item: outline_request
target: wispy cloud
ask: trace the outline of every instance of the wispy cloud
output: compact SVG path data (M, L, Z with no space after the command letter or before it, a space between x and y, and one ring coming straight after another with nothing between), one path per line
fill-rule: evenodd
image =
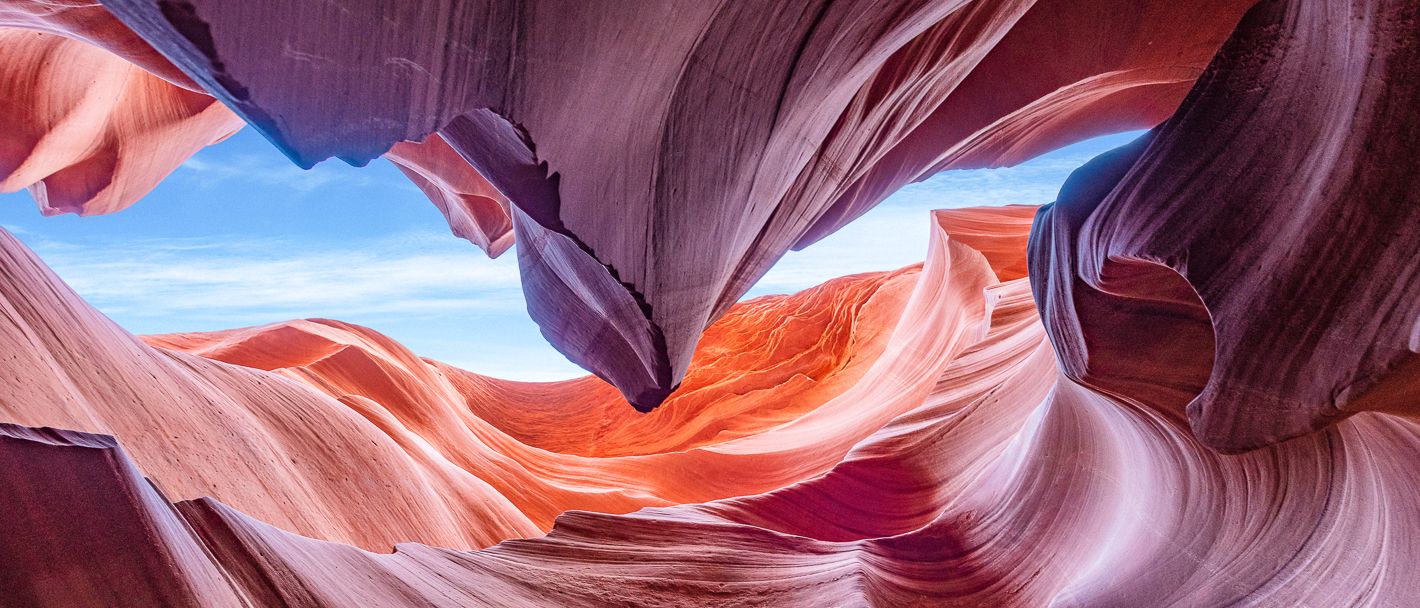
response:
M47 239L32 239L32 246L57 273L88 301L110 315L126 318L178 317L219 321L225 324L256 323L308 316L341 316L346 317L397 316L402 318L458 312L517 313L523 309L517 269L513 259L488 260L464 243L418 235L401 235L378 242L316 248L300 243L275 240L148 239L77 244Z
M210 238L89 239L79 242L27 237L26 241L57 274L91 304L129 330L139 333L212 330L312 317L328 317L365 325L390 336L416 353L474 371L517 380L554 380L586 374L547 344L527 315L514 254L490 261L474 247L445 233L414 231L359 243L339 244L256 238L214 240Z
M377 181L368 173L330 161L306 170L282 158L267 155L247 154L227 154L219 161L206 160L202 155L191 157L181 165L179 175L194 178L199 187L207 189L234 184L282 187L301 194L311 193L335 184L356 188L372 186Z

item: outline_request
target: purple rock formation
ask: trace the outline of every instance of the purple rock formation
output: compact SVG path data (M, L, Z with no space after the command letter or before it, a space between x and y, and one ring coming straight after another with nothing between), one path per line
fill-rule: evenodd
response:
M700 332L729 308L787 250L830 232L879 201L894 188L932 168L1018 161L1080 137L1128 126L1150 126L1167 117L1248 3L1242 0L1196 0L1142 5L1121 0L1010 2L799 2L760 4L549 2L290 3L273 1L106 0L105 5L148 42L306 167L332 155L362 164L402 140L420 140L436 130L521 211L515 220L529 309L549 340L566 355L616 385L639 410L652 409L681 382ZM1046 67L1020 72L1018 57L1054 47ZM872 171L890 155L893 167L881 176Z
M1043 315L1067 374L1093 387L1136 400L1187 407L1194 431L1210 447L1231 452L1253 449L1302 435L1364 409L1413 414L1420 391L1420 263L1413 253L1420 248L1420 122L1414 118L1420 103L1420 4L1405 0L1343 2L1263 2L1251 10L1174 117L1156 130L1151 139L1105 155L1073 175L1056 206L1039 215L1033 237L1031 272Z

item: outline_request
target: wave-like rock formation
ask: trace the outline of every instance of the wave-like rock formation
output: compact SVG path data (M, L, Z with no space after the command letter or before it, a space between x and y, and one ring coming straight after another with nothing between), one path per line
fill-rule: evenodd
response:
M331 321L304 321L212 334L157 336L142 344L85 304L7 234L2 236L0 297L11 321L0 332L0 352L11 353L0 397L0 419L26 425L59 427L121 436L143 470L174 498L216 497L258 518L299 533L376 549L407 540L467 549L540 533L569 508L613 512L763 492L821 473L885 420L917 404L931 387L936 370L974 337L984 311L981 289L994 279L985 263L961 247L961 262L949 260L889 273L844 278L794 296L772 296L743 304L713 329L699 356L700 368L671 409L648 416L636 415L596 378L546 384L499 381L427 361L371 330ZM350 496L387 496L376 503L353 503ZM748 343L768 343L772 348L747 350Z
M1350 2L1265 2L1249 13L1177 114L1148 137L1096 160L1071 177L1055 206L1041 213L1033 253L1041 307L1067 374L1102 391L1162 405L1187 406L1194 429L1206 444L1225 451L1249 450L1315 431L1358 411L1375 410L1413 414L1420 391L1420 265L1413 254L1420 245L1420 120L1420 84L1412 77L1420 68L1420 7L1415 2L1356 1Z
M78 303L7 237L5 273L62 295L38 308L18 308L37 293L8 293L7 305L29 319L24 335L39 352L104 354L163 359L178 370L144 361L135 369L175 374L207 389L210 397L249 395L213 403L191 398L168 412L157 394L140 395L122 411L162 413L162 420L101 422L85 371L114 385L154 386L154 376L134 377L117 360L62 361L27 374L26 388L53 376L55 384L22 395L9 383L1 400L32 426L62 419L44 395L63 394L93 417L87 426L122 428L132 458L111 438L69 431L0 426L0 470L6 475L0 523L0 594L22 605L186 606L514 606L547 605L1039 606L1393 605L1417 591L1408 573L1420 565L1420 479L1407 462L1420 456L1420 424L1393 416L1363 413L1319 433L1239 456L1219 455L1195 439L1179 409L1118 400L1062 378L1025 278L1005 279L989 268L1009 268L1025 259L1024 249L984 254L951 238L943 227L963 224L1019 239L1026 231L1016 210L939 211L930 257L922 268L842 279L802 294L747 303L721 321L723 330L774 331L784 310L858 308L793 322L830 337L845 316L884 351L848 388L781 421L755 417L724 437L660 438L652 417L690 408L694 419L740 420L745 411L710 400L673 401L653 415L609 422L611 427L644 421L654 455L587 457L568 452L614 449L587 437L551 435L557 449L532 448L497 427L534 431L560 422L559 410L478 409L468 385L549 399L579 396L587 380L537 385L495 381L417 358L371 331L331 321L310 321L228 332L151 337L142 346ZM302 480L301 506L329 521L358 521L365 530L438 536L406 525L431 515L401 474L449 492L459 470L509 494L498 511L536 516L523 485L502 485L494 463L511 461L577 490L635 494L650 507L625 515L572 511L560 515L548 535L473 552L414 543L342 545L334 525L298 535L244 513L248 509L280 513L290 476L312 461L325 475ZM229 407L272 438L298 432L279 459L242 458L254 475L209 453L232 445L260 456L262 436L232 434ZM812 344L781 360L806 369L839 345ZM110 344L81 349L84 332L48 333L76 325L75 313ZM485 513L465 521L493 537L518 537ZM804 394L794 383L768 380L758 401L774 405L777 392ZM228 475L204 498L191 485L210 467ZM712 332L697 355L715 368L718 339ZM715 501L701 487L728 481L740 487ZM351 494L322 497L319 489L343 482ZM224 429L194 442L204 432L184 415ZM651 499L648 493L678 486L680 497ZM593 408L614 416L610 387L607 402Z
M435 205L445 217L453 233L481 248L492 258L498 257L513 245L513 229L508 200L473 168L438 135L434 133L421 143L403 142L395 144L385 157L396 165Z
M110 27L93 27L92 20L60 17L97 12L107 18L101 8L77 9L46 16L31 15L24 9L40 6L21 3L0 7L0 105L0 193L29 188L41 210L46 214L75 213L86 215L116 212L138 200L197 150L227 137L243 125L242 120L208 95L178 87L108 51L81 40L43 30L72 27L77 33L117 41L110 48L139 60L154 52L119 24L108 18Z
M125 155L149 132L228 106L305 165L334 154L358 163L387 153L443 211L455 231L497 256L515 235L531 312L553 342L598 375L551 383L507 382L421 358L373 329L317 318L220 332L134 337L86 304L16 240L0 229L0 605L10 606L1405 606L1420 592L1420 421L1415 417L1420 219L1420 5L1410 0L1113 2L1108 1L574 4L543 2L314 3L106 0L107 9L82 2L13 2L0 7L0 81L0 117L36 141L0 149L14 183L37 179L52 209L111 210L204 140L179 136L158 163L130 175ZM925 262L898 270L839 278L798 294L735 301L790 246L808 244L865 211L898 185L943 168L1007 164L1099 130L1160 124L1147 135L1076 170L1051 206L935 211ZM114 151L113 167L86 168Z
M1246 0L1139 2L1110 0L835 2L820 0L759 6L688 1L643 4L481 1L346 5L325 3L105 0L116 16L305 167L333 155L361 165L401 142L437 132L512 203L528 311L565 355L615 385L639 411L652 410L684 381L698 338L790 247L817 239L857 216L901 184L940 169L1015 163L1077 138L1127 127L1153 126L1170 114L1249 4Z
M232 331L143 337L148 344L247 367L276 371L313 385L337 399L357 394L403 410L427 407L427 403L446 402L453 411L465 408L523 443L552 452L590 456L617 456L679 451L754 434L799 417L850 389L882 358L896 320L919 272L913 267L896 272L843 278L793 296L768 296L739 305L708 331L696 359L695 370L669 403L676 405L644 415L630 410L612 387L594 377L547 383L512 382L471 373L434 361L419 359L399 345L368 329L328 320L307 320ZM444 395L431 396L427 388L448 384Z
M29 31L57 35L84 42L104 50L159 77L163 80L185 89L201 92L196 83L131 30L118 21L95 0L10 0L0 5L0 27L25 29Z

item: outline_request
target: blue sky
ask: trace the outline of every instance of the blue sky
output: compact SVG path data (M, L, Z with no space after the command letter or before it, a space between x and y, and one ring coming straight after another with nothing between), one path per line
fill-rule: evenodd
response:
M128 330L140 334L224 329L306 317L329 317L365 325L390 335L419 354L482 373L530 381L564 378L585 374L548 345L526 314L513 250L492 261L476 248L450 234L440 214L398 170L382 159L358 169L330 160L308 171L296 167L250 128L197 154L133 207L117 214L84 218L70 215L46 218L38 214L28 193L0 194L0 224L36 251L76 291ZM928 212L938 208L1050 202L1068 173L1097 154L1139 136L1134 132L1089 140L1049 153L1014 168L944 172L900 191L853 224L802 252L790 252L746 296L794 292L844 274L897 268L921 260L928 239Z

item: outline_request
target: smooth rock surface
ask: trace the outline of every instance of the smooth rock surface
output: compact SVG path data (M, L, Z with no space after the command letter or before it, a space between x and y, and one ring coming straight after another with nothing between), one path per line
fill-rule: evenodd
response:
M344 5L324 3L105 0L112 13L305 167L333 155L362 165L400 141L420 140L437 131L519 209L514 218L528 309L548 340L569 358L616 386L638 411L654 409L684 381L698 338L788 249L820 238L870 208L899 186L941 168L1008 165L1093 134L1154 125L1169 115L1251 1L1199 0L1142 3L1125 0L792 2L763 6L690 0L651 3L449 2Z
M180 88L100 48L65 36L8 26L5 12L0 12L0 107L0 193L28 188L44 214L74 213L88 215L116 212L134 203L196 151L223 139L243 126L242 120L208 95Z
M794 296L774 296L746 303L716 328L700 355L703 364L673 408L647 417L629 412L611 389L593 378L556 383L518 383L484 377L423 359L372 330L328 320L296 321L230 332L149 337L146 345L89 307L8 234L0 234L0 307L8 322L0 327L0 352L6 353L6 374L0 378L0 420L121 436L141 469L174 500L211 496L286 530L379 551L406 540L465 549L543 533L560 513L573 509L614 512L763 492L821 473L886 420L918 404L950 358L977 339L986 306L982 289L995 280L983 256L938 234L933 256L925 267L845 278ZM572 429L559 436L544 429L567 428L568 417L606 432ZM775 349L746 353L744 343L777 342ZM542 408L520 412L509 405L540 403ZM351 496L381 497L353 503Z
M798 469L806 453L786 446L793 437L824 438L868 428L814 472L789 475L762 492L707 502L648 508L624 515L572 511L559 515L549 535L470 552L408 543L371 551L281 530L209 497L168 504L111 438L71 432L0 426L0 455L8 489L0 504L25 516L0 521L0 594L41 606L238 605L269 606L969 606L1200 606L1401 605L1418 590L1408 573L1420 565L1420 475L1409 463L1420 456L1420 424L1395 416L1364 412L1321 432L1238 456L1220 455L1195 440L1181 411L1113 399L1061 378L1025 278L998 281L988 271L1025 257L1023 251L985 256L939 233L922 271L837 280L818 289L830 293L916 277L900 323L885 351L938 354L940 363L911 370L933 380L896 405L865 407L863 388L882 395L901 380L864 381L788 422L687 452L754 455L725 469L714 459L657 468L659 477L696 485L732 473L756 478L773 469ZM375 393L391 403L390 418L418 421L409 409L428 408L431 395L340 360L351 350L390 354L375 334L333 322L294 324L303 337L276 339L277 330L150 338L210 355L283 369L281 375L250 371L264 385L308 385L325 392L362 391L341 401L352 410L371 412ZM407 422L402 442L443 450L431 424L417 434ZM401 488L359 493L364 511L389 505ZM235 366L212 362L188 368L196 380ZM96 508L69 509L57 520L52 507L74 497ZM936 322L971 329L944 343ZM134 436L172 442L176 426ZM1016 213L1005 211L998 222L1025 236ZM978 300L964 299L951 285L974 282ZM65 551L63 547L92 547L95 528L106 530L96 550ZM321 458L319 444L305 444L301 457ZM341 459L375 450L353 443ZM971 210L976 226L986 226L990 212ZM60 587L48 575L55 571L73 573ZM364 340L331 349L331 338ZM891 317L860 317L865 323L890 323ZM683 406L673 401L654 416ZM813 291L777 301L805 300Z
M222 141L245 123L97 3L86 0L11 0L0 6L0 118L7 128L0 130L0 193L29 189L41 211L48 215L67 213L94 215L118 212L137 202L200 148ZM387 155L446 216L452 231L495 257L511 246L512 234L507 200L435 134L423 142L400 142Z
M2 113L23 143L0 151L9 175L40 180L54 209L119 208L180 154L131 174L127 161L92 170L88 159L140 149L147 129L195 120L158 99L210 103L210 91L306 164L334 154L360 163L388 151L465 237L497 256L514 232L531 312L557 346L601 376L549 383L506 382L421 358L375 330L317 318L210 333L133 337L88 305L5 231L0 242L0 605L73 606L1408 606L1420 592L1420 422L1416 421L1417 285L1420 5L1406 0L1215 2L1020 1L571 4L540 2L311 3L109 0L134 34L89 2L9 2L0 7ZM861 213L898 185L943 168L1012 163L1091 132L1159 124L1149 135L1080 167L1050 206L936 211L923 264L837 279L798 294L735 301L788 246L808 244ZM200 147L196 129L173 141L174 150Z
M1097 159L1071 177L1053 208L1042 212L1033 237L1031 272L1046 323L1067 375L1098 389L1128 398L1187 409L1194 430L1205 444L1229 452L1259 448L1321 429L1359 411L1378 410L1413 415L1420 392L1420 262L1413 253L1420 247L1420 120L1420 85L1413 76L1420 68L1420 4L1359 0L1352 2L1262 2L1248 14L1174 117L1144 140Z

